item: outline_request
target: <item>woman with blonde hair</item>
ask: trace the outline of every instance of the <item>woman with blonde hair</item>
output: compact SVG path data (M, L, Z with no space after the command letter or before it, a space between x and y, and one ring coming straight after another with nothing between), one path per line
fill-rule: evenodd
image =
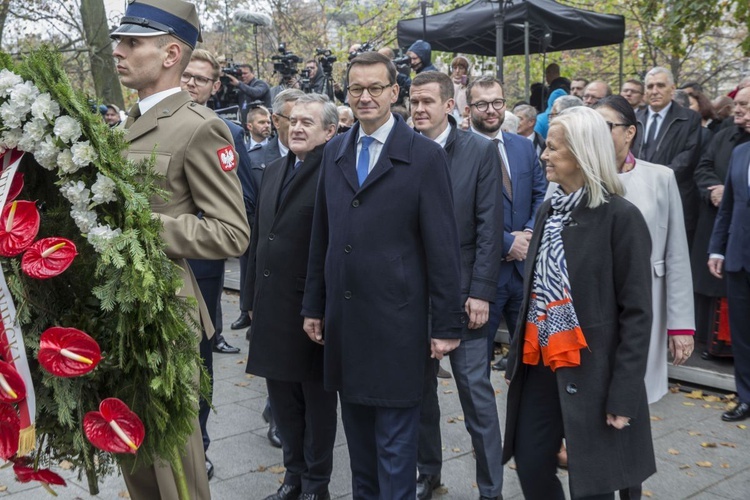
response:
M558 190L540 207L528 251L523 302L518 329L511 344L506 375L509 381L504 462L514 458L524 497L533 500L565 499L562 486L556 475L557 455L564 435L567 443L570 492L573 499L613 499L615 491L641 483L656 471L644 377L646 369L652 316L651 295L651 239L641 212L622 197L624 191L617 173L615 152L607 124L598 113L585 107L563 112L551 123L543 156L548 180L559 184Z

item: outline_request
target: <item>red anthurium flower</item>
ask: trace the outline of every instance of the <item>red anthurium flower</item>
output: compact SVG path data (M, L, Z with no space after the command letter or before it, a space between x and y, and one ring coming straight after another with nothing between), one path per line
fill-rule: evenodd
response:
M24 174L21 172L16 172L10 186L6 201L6 204L16 199L21 192L24 186Z
M20 375L13 366L6 362L0 360L0 402L13 403L21 400L25 398L26 394L25 384Z
M43 332L40 339L40 349L38 355L38 359L43 368L54 375L60 377L73 377L85 374L93 370L101 359L100 347L94 339L85 333L74 328L52 327Z
M137 415L129 409L127 405L117 398L107 398L100 403L99 411L88 412L84 417L83 424L85 435L94 446L105 451L115 453L131 453L135 454L142 443L145 435L145 427Z
M45 279L57 276L66 270L71 264L77 253L75 245L72 241L58 237L42 238L35 242L27 249L22 258L21 267L24 273L33 278L38 279Z
M16 410L12 405L5 403L0 403L0 458L7 461L17 453L19 444L20 423L20 419Z
M32 481L39 481L46 490L53 495L57 496L56 492L48 485L57 485L66 486L65 480L59 475L53 472L49 469L41 469L37 470L27 465L28 461L19 459L14 463L13 468L17 481L24 483Z
M0 219L0 255L7 257L12 257L19 254L29 247L37 235L40 223L40 217L38 211L34 202L28 201L14 201L4 206Z

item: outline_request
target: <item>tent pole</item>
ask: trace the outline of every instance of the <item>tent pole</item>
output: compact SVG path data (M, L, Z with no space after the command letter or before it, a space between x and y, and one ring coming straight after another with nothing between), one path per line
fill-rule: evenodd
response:
M619 88L622 89L623 84L624 62L624 42L620 42L619 53Z
M529 103L530 95L530 43L529 22L525 20L524 25L524 41L525 63L525 87L524 100Z
M427 2L425 1L421 1L420 3L422 18L423 23L422 36L422 40L426 40L426 12Z
M503 61L503 55L504 46L503 48L504 24L504 2L501 0L499 3L499 8L498 12L494 14L496 33L496 51L497 77L500 82L504 82Z

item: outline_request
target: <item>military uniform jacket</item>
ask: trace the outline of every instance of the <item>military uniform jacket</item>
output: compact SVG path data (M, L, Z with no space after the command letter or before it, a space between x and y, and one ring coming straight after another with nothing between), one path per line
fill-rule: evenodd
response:
M212 337L214 329L193 275L184 259L222 259L243 254L249 242L249 228L236 168L238 162L231 135L226 125L211 109L193 102L187 92L182 91L165 98L137 119L126 131L126 137L129 142L128 159L136 161L155 156L154 170L165 177L160 182L160 187L171 193L168 201L156 196L151 199L152 210L159 216L164 225L162 235L166 244L165 251L168 257L175 260L182 269L184 284L178 295L182 297L196 297L199 303L201 320L207 335Z

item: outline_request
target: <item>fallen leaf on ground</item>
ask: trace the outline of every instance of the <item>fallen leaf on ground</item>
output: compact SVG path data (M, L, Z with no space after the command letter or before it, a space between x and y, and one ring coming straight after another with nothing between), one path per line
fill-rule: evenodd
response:
M695 403L689 402L683 402L682 404L685 406L695 406Z
M458 416L457 419L459 421L463 421L465 420L464 417L465 416Z
M700 467L706 468L710 468L713 466L711 462L709 461L700 461L695 463Z
M446 422L452 424L456 422L456 419L452 417L451 417L449 418L448 418Z
M642 496L646 497L650 497L649 498L653 496L653 493L649 490L642 490Z
M455 448L452 449L452 451L457 453L461 451L460 448L455 447Z
M451 394L455 391L451 390L446 390L442 393L447 394Z
M747 429L747 425L743 424L738 424L737 427L742 430Z
M252 379L255 378L255 375L251 374L247 374L244 376L248 379Z
M652 421L659 421L663 420L662 417L655 416L651 416L650 419Z
M679 466L679 469L683 470L684 469L689 469L691 466L688 464L683 464Z
M700 432L696 431L690 431L687 433L691 436L701 436L702 434Z
M234 385L240 387L246 387L250 384L247 382L239 382L234 384Z
M280 465L276 465L268 468L267 471L276 474L280 474L285 472L286 470L285 466Z
M672 455L679 455L680 453L681 452L675 449L671 448L669 450L668 448L668 453Z
M737 448L737 444L736 443L726 442L721 442L720 445L723 446L731 448Z
M441 385L445 386L449 386L450 384L450 382L448 381L441 381Z
M702 447L707 448L716 448L717 446L717 444L713 442L702 442L701 445Z
M708 402L720 402L722 399L719 397L711 395L707 396L706 395L703 399Z
M124 490L118 493L118 497L123 498L130 498L129 492Z
M0 485L0 492L4 492L8 490L6 489L9 488L5 485Z
M515 470L517 469L517 467L515 463L513 463L508 466L510 469Z
M726 469L730 468L730 465L727 463L722 463L721 462L720 467Z
M260 465L256 470L256 472L265 472L267 469L267 467L262 465Z
M669 391L672 393L679 393L680 391L680 390L679 386L672 386L674 387L670 387Z
M697 391L693 391L690 393L685 395L686 398L695 399L703 399L703 392L700 390L695 390Z
M728 400L733 400L737 398L736 394L732 393L729 394L724 397Z
M501 394L501 390L500 389L496 389L495 391L495 395L497 395Z
M710 409L711 407L711 405L709 404L705 404L701 406L703 406L703 408Z
M240 360L235 363L237 364L246 364L247 360L246 359L244 360Z
M439 487L434 490L434 492L443 495L448 493L448 488L443 485L440 485Z

